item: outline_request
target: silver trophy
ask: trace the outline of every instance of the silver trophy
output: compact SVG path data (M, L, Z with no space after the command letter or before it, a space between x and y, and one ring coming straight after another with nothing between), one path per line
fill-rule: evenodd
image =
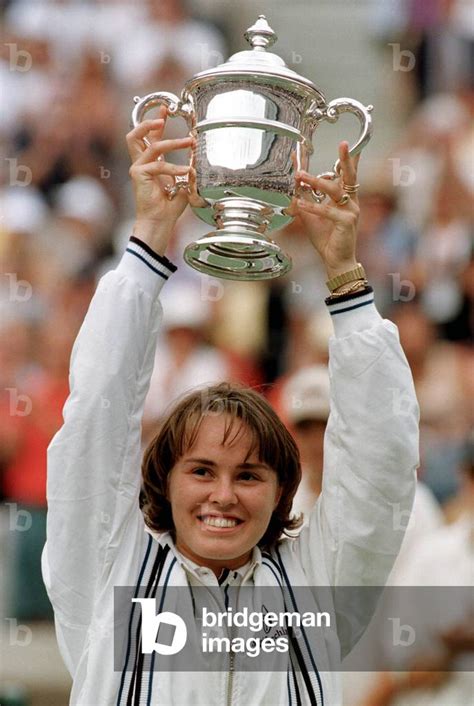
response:
M237 280L257 280L278 277L291 269L291 258L268 236L268 232L281 228L293 219L285 212L294 196L307 191L320 203L325 196L304 184L296 188L294 174L298 169L307 169L313 149L312 134L321 121L336 122L342 113L350 112L356 115L361 125L360 137L350 149L351 157L360 152L370 139L372 128L371 107L350 98L338 98L327 103L322 92L310 81L289 68L279 56L268 51L278 38L262 14L257 21L244 35L252 49L236 53L225 63L197 74L186 83L180 98L169 92L154 92L142 98L136 97L132 118L133 126L138 125L152 108L165 105L170 116L183 117L198 142L190 160L196 172L196 190L204 205L193 209L196 215L214 228L210 233L187 246L184 253L185 261L198 271L221 278ZM167 191L170 199L180 188L189 188L187 177L176 177L174 186ZM339 173L339 160L332 171L319 175L334 179Z

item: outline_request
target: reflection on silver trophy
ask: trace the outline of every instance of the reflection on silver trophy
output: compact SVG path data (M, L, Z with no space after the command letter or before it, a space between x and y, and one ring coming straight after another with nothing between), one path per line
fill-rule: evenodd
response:
M210 233L186 247L184 257L187 263L201 272L226 279L245 280L269 279L286 273L291 267L291 259L268 235L269 231L280 229L293 219L285 212L296 192L294 173L300 169L307 169L313 149L312 136L320 121L336 122L341 114L347 112L355 114L361 123L360 137L350 149L352 157L360 152L370 138L372 129L371 107L350 98L339 98L327 103L321 91L310 81L288 68L279 56L266 50L278 39L262 14L245 35L252 49L235 54L225 63L197 74L186 83L180 98L168 92L154 92L142 98L136 97L132 118L133 126L138 125L152 108L165 104L169 115L183 117L198 143L190 161L196 172L196 189L205 206L194 209L196 215L214 228ZM168 194L171 199L179 189L189 187L187 177L177 177ZM324 196L303 185L298 190L309 192L319 203ZM323 173L329 178L336 178L340 166L336 162L332 172Z

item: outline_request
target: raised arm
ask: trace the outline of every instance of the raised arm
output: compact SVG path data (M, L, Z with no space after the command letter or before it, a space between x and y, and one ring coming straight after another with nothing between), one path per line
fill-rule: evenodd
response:
M345 283L328 282L335 290L326 302L333 321L335 334L330 343L331 410L325 437L323 483L322 494L296 547L312 584L320 583L321 567L325 566L327 583L333 587L384 586L399 550L414 496L418 458L418 407L411 374L394 324L381 318L374 305L372 289L356 271ZM320 205L304 200L296 206L325 265L329 279L357 269L356 238L358 215L356 183L356 162L349 159L347 143L340 143L342 178L333 182L304 174L304 180L331 197L328 202ZM335 592L339 637L345 654L359 637L375 606L370 599L364 607L354 595L339 593L343 601L339 601Z
M64 409L64 423L48 448L48 510L47 541L43 556L43 575L63 637L63 653L69 668L73 671L99 591L104 584L119 551L130 544L130 562L145 528L139 507L141 440L141 418L154 360L154 353L161 312L158 296L161 288L175 268L163 255L176 220L187 205L186 195L181 195L172 201L167 199L164 187L171 176L186 169L155 159L171 150L190 147L192 139L166 141L160 139L164 124L164 119L144 123L128 134L127 140L133 164L130 171L134 184L137 212L134 234L118 267L101 279L73 348L70 373L70 393ZM142 138L151 134L157 141L147 149Z

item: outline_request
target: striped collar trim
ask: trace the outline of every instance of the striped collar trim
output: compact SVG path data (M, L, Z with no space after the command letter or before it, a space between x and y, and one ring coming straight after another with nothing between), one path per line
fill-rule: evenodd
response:
M371 292L359 294L355 294L354 296L345 298L344 301L327 304L329 312L331 316L349 311L369 305L374 302L374 294L372 290Z

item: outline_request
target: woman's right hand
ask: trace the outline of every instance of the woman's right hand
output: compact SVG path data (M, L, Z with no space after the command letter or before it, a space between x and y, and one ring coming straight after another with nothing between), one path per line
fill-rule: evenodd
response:
M166 108L160 108L160 118L153 120L145 120L127 134L126 138L129 152L132 162L129 173L132 178L136 205L136 219L133 232L135 236L144 241L159 254L164 255L176 221L186 208L189 196L186 189L180 189L173 199L169 199L166 187L172 187L176 176L184 176L189 173L190 167L171 164L165 161L164 155L175 150L193 148L195 141L191 136L178 139L162 140L166 119ZM147 146L144 141L145 136L151 144Z

